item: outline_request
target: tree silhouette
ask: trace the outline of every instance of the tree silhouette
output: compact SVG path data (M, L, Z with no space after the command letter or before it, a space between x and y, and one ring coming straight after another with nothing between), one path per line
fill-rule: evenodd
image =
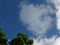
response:
M28 45L32 45L33 43L33 39L31 39L28 41Z
M6 37L5 32L4 33L0 27L0 45L32 45L33 43L33 39L29 39L28 35L26 34L22 34L18 32L17 37L12 39L12 40L7 43L7 41L8 41Z
M0 45L7 45L7 39L5 33L3 32L1 28L0 29Z
M16 38L10 41L9 44L10 45L32 45L33 43L33 39L29 40L27 35L26 34L22 34L18 33Z

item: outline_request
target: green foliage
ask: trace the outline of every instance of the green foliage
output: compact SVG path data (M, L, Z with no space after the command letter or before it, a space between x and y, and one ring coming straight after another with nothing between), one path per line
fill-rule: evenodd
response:
M32 45L33 43L33 39L30 39L28 42L29 45Z
M1 30L3 29L0 29L0 45L7 45L7 41L5 33Z
M33 43L33 39L28 40L30 39L29 38L27 34L24 34L18 33L16 38L15 38L8 42L9 44L10 45L32 45ZM0 45L9 45L7 43L7 39L5 34L6 33L1 30L3 29L0 29Z
M28 36L25 34L21 34L23 39L26 45L28 42Z
M33 39L29 40L27 35L26 34L22 34L18 33L16 38L10 41L9 44L10 45L32 45L33 44L33 40L31 40Z

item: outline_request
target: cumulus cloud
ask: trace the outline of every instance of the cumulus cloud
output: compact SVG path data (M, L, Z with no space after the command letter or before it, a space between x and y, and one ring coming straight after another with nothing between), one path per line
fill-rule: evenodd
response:
M56 12L57 24L57 28L60 32L60 0L47 0L48 3L53 3L55 6L57 10Z
M20 7L21 9L19 13L20 13L20 17L19 17L23 24L26 26L27 30L28 30L34 33L34 34L38 35L42 34L42 35L46 33L47 32L49 28L51 28L53 24L52 25L52 21L55 21L50 17L50 13L52 15L57 11L53 9L50 5L44 5L46 4L37 5L39 4L33 5L32 3L28 4L23 2L23 3L20 4ZM60 45L59 41L60 43L60 37L56 38L58 37L54 36L51 38L41 38L39 37L35 38L37 39L33 38L34 40L34 44L32 45ZM52 1L47 1L48 3L52 3L54 1L50 0ZM58 13L57 12L57 14L58 14ZM59 16L58 15L58 17L59 17ZM41 35L41 37L42 37L42 36Z
M51 28L52 23L53 19L49 16L49 13L52 14L56 11L51 7L52 6L41 4L43 5L38 5L37 3L35 7L33 4L24 4L26 3L20 5L21 10L20 13L20 19L26 27L27 29L28 30L38 35L43 34L45 34L46 33L48 28ZM21 5L22 5L22 6L21 7Z
M34 44L33 45L60 45L60 37L54 36L50 38L42 38L42 39L40 39L41 40L32 38L34 39ZM39 40L39 41L38 40Z
M56 9L60 9L60 0L47 0L47 3L51 3L55 5Z

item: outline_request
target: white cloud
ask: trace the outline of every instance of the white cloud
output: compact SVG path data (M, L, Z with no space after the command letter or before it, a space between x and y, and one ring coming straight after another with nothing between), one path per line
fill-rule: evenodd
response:
M42 4L43 5L38 5L37 3L35 7L33 4L20 4L23 5L19 7L21 8L20 15L20 19L23 23L24 24L26 25L27 30L28 30L38 35L43 34L45 34L46 33L48 28L51 28L52 23L50 23L54 20L49 16L49 13L52 14L56 11L54 10L53 9L51 6Z
M38 40L33 38L34 40L34 44L32 45L60 45L60 37L54 36L53 37L48 39L49 38L45 38L39 39L39 42Z
M55 6L57 10L56 14L57 20L57 28L60 32L60 0L47 0L48 3L53 3Z
M60 37L56 39L54 45L60 45Z
M47 3L53 3L57 9L60 9L60 0L47 0Z
M39 5L37 3L35 7L33 4L27 4L23 3L25 4L22 3L20 6L21 9L20 14L20 19L25 26L26 26L27 30L28 30L34 33L35 34L40 35L41 34L45 34L49 28L51 28L53 24L51 23L53 20L49 15L49 13L52 14L56 13L55 12L55 10L49 5L43 5L45 4ZM34 40L34 44L32 45L60 45L59 41L60 43L60 37L56 38L58 37L54 36L53 37L48 39L49 38L41 38L41 40L39 36L37 39L33 38ZM52 3L54 2L52 0L47 2ZM58 14L57 12L57 14L56 17ZM59 11L59 13L60 13L60 12ZM59 16L58 15L58 17L59 17ZM59 23L58 24L59 26ZM42 37L42 36L41 35L41 37Z

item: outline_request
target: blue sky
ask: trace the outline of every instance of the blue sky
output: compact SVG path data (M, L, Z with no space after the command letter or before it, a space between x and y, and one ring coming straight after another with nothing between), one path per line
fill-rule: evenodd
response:
M22 32L22 33L26 33L27 31L25 31L26 30L20 21L19 19L18 11L20 11L18 10L18 6L20 2L18 0L0 0L1 3L0 3L0 27L2 27L3 30L4 31L6 32L7 38L11 39L11 38L14 38L16 36L17 32ZM23 31L24 30L24 31Z
M10 39L15 38L18 31L19 32L29 34L29 36L32 35L31 33L27 31L25 27L22 23L19 18L19 10L18 6L20 2L20 0L0 0L0 27L4 30L2 31L6 32L7 38Z
M12 38L15 38L18 32L25 33L25 34L28 34L29 37L36 37L37 35L43 35L48 38L52 37L52 36L55 36L55 35L59 36L59 34L58 33L59 31L57 30L57 22L56 22L57 19L56 19L56 14L55 11L57 10L55 9L56 8L55 5L53 3L49 2L48 3L45 1L44 0L0 0L0 26L3 29L4 32L6 32L6 35L8 39L12 39ZM41 26L39 26L39 21L38 21L38 24L36 24L37 26L35 26L35 24L34 25L32 20L28 21L29 20L29 18L27 18L28 16L24 17L24 15L26 15L26 12L28 12L27 15L30 15L31 14L31 15L34 15L34 14L36 11L40 11L40 12L43 11L41 9L43 8L43 9L45 9L44 6L47 6L48 10L50 11L49 16L47 16L48 19L45 20L47 23L48 21L46 21L47 20L49 19L50 20L52 19L52 21L51 24L49 22L47 26L48 26L48 28L47 27L43 29L44 26L46 25L42 24L43 22L42 23L40 22L40 24L42 24ZM29 11L32 11L28 9L32 8L32 10L35 10L35 12L33 11L32 12L28 12ZM41 15L40 13L38 14L38 13L36 13L38 16L35 15L37 17L39 16L39 14ZM51 25L51 28L50 29L48 25ZM42 5L42 8L41 8L41 6L40 6L41 4L44 4ZM35 18L34 16L31 17L31 19L32 19L32 17ZM34 27L35 29L38 29L38 30L34 30ZM43 31L39 30L41 28ZM39 5L41 9L39 9ZM22 7L19 7L19 6L22 6ZM50 19L50 17L52 18ZM32 25L30 25L32 23ZM35 28L35 27L37 27L37 28ZM46 33L44 31L46 31ZM25 8L26 8L26 11ZM20 4L22 4L20 5ZM52 6L50 7L50 6ZM47 13L47 11L46 12ZM32 13L32 12L34 12ZM52 12L54 12L52 13ZM42 28L41 27L42 26ZM26 28L26 27L28 27ZM46 30L46 29L48 29ZM53 1L52 1L53 2ZM26 6L26 7L25 7ZM30 7L29 7L30 6ZM32 6L32 7L31 7ZM24 9L24 10L23 9ZM47 9L46 9L47 10ZM40 10L41 10L41 11ZM45 14L45 13L44 13ZM47 15L47 14L46 14ZM50 16L50 17L49 17ZM41 18L41 17L40 17ZM42 17L43 18L43 17ZM49 17L49 18L48 17ZM35 20L35 19L34 20ZM40 20L41 21L41 20ZM31 22L32 21L32 22ZM39 28L39 29L38 29ZM40 32L39 31L40 31ZM42 33L41 33L42 32ZM35 34L36 33L36 34Z
M1 3L0 3L0 27L2 27L3 31L5 31L7 35L8 38L12 38L16 36L17 32L21 32L21 33L28 33L29 34L28 32L30 32L26 30L26 28L24 26L21 21L19 20L19 8L18 8L18 5L19 5L20 1L19 0L0 0ZM43 4L44 1L43 0L40 0L41 2L39 2L39 0L30 0L30 3L36 4L36 3L42 3ZM49 33L54 33L54 31ZM55 30L55 29L52 29ZM31 36L31 33L30 33ZM54 27L55 28L55 27ZM56 32L56 31L55 32Z

